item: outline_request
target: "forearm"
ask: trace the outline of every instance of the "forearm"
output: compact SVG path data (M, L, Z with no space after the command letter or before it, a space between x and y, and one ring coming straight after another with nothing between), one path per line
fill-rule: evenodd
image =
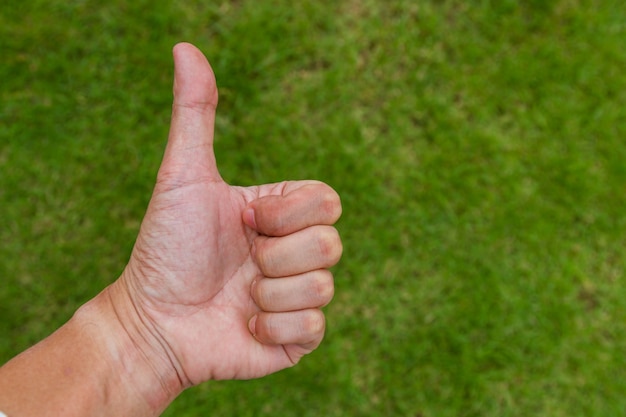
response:
M110 287L78 310L71 320L46 339L13 359L0 369L0 409L10 417L43 416L154 416L159 415L179 391L176 385L164 382L150 363L123 327L109 295L116 290Z

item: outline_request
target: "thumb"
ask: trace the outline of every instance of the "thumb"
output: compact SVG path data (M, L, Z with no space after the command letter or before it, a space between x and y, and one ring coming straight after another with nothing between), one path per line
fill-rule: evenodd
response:
M174 85L174 97L170 130L167 147L159 173L160 180L173 185L178 185L205 180L212 181L221 181L221 177L218 171L213 150L215 115L218 99L218 92L214 75L209 63L201 51L191 44L181 43L174 46L173 53L175 66Z

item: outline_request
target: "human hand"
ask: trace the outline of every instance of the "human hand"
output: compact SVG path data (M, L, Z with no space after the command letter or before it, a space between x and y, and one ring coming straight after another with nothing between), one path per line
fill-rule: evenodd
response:
M152 198L129 262L120 279L108 289L110 300L130 337L162 378L171 379L167 384L181 384L181 389L210 379L257 378L293 365L317 347L323 338L325 323L321 308L331 300L334 290L332 274L326 269L338 262L342 251L341 240L333 225L342 213L339 197L328 185L314 181L299 181L248 187L230 186L223 181L218 171L213 150L213 132L218 95L212 70L202 53L190 44L178 44L174 50L175 67L174 102L169 139Z
M158 416L183 389L207 380L260 377L293 365L320 344L326 326L321 308L331 300L334 288L329 268L339 260L343 248L337 232L332 226L342 213L338 195L327 185L314 181L287 182L249 187L232 187L223 181L217 169L213 149L213 132L218 94L212 70L201 52L188 43L175 46L174 105L169 139L152 197L130 259L120 278L76 311L73 317L54 333L0 367L0 408L10 415L119 416Z

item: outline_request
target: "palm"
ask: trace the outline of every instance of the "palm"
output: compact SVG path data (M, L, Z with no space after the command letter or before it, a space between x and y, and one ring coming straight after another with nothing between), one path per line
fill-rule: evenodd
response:
M140 271L145 281L141 283L144 308L151 319L160 326L164 337L168 340L181 363L189 380L196 383L211 378L250 378L260 376L288 366L289 358L282 347L262 345L248 332L247 321L258 309L250 295L250 286L254 278L263 275L250 255L250 247L257 234L242 223L242 212L247 203L259 197L260 187L247 188L231 187L222 182L194 184L164 191L156 190L134 253L139 257L148 252L160 269L154 271ZM219 363L204 362L207 352L212 352L211 357L220 358ZM265 186L264 191L271 192L271 186Z
M305 354L317 347L323 335L323 316L318 309L332 298L332 276L324 270L339 260L341 248L335 229L330 226L338 219L341 209L338 197L327 185L310 181L292 182L243 188L230 186L223 181L217 169L213 152L213 132L217 94L213 75L204 56L189 44L175 49L176 68L174 105L169 139L152 198L132 255L122 280L131 295L132 311L138 312L139 320L175 368L183 384L190 385L210 379L250 378L262 376L294 364Z

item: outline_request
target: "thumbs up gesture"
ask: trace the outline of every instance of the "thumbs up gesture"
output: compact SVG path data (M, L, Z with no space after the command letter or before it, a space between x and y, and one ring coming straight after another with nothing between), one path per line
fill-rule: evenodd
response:
M337 192L318 181L299 181L244 187L232 186L224 182L218 170L213 150L215 113L218 101L218 92L211 67L202 53L191 44L179 44L174 49L175 70L173 111L168 142L153 194L128 264L119 280L107 289L112 305L136 345L162 380L164 388L175 391L210 379L257 378L293 365L318 346L324 336L325 320L321 310L333 297L333 278L328 269L339 260L343 248L334 225L342 212Z
M189 43L174 47L175 74L173 111L168 142L151 199L128 264L117 280L79 308L70 320L45 339L0 367L0 408L9 415L120 416L157 416L186 388L210 379L253 379L291 366L319 346L324 334L325 320L321 308L330 302L334 292L333 277L327 269L337 263L342 253L341 239L333 225L342 213L339 197L331 187L316 181L299 181L243 187L229 186L220 176L213 151L214 125L218 96L213 71L202 53Z

